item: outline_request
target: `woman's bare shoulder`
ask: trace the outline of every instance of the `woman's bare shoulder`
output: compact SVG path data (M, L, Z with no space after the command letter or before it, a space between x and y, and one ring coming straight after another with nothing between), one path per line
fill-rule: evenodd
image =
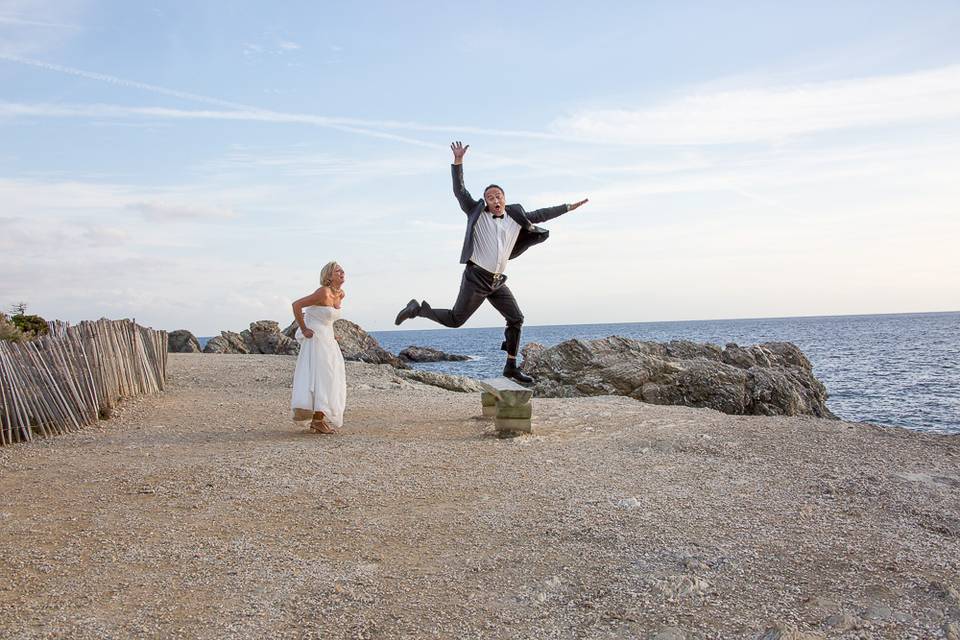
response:
M315 304L326 297L325 287L321 287L313 292L304 296L295 302L303 306L309 306Z

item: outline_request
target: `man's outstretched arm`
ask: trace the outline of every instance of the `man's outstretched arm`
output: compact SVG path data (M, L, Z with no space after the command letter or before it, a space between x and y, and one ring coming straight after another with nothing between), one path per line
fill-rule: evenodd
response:
M567 204L535 210L526 214L528 219L532 222L537 223L542 223L574 210L587 203L589 199L584 199L573 204Z
M454 156L454 161L452 167L453 190L462 210L466 213L470 213L476 206L478 201L474 200L465 187L464 183L462 162L469 145L464 146L459 140L451 144L451 148Z

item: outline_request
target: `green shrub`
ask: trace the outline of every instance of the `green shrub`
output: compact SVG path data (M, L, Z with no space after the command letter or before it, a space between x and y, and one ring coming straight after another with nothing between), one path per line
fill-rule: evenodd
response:
M46 320L37 315L27 315L22 314L11 316L10 321L28 338L32 338L41 336L47 334L49 330Z
M0 312L0 340L19 342L23 340L23 335L20 329L4 314Z

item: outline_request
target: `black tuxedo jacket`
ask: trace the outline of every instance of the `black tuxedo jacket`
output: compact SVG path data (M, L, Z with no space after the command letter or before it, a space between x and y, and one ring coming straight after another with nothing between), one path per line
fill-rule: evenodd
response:
M513 259L520 255L530 247L545 241L549 235L549 231L534 224L548 221L570 211L567 204L526 212L520 204L510 204L505 207L505 213L520 225L521 231L509 259ZM484 200L474 200L464 185L462 165L452 164L453 190L461 208L467 216L467 225L461 254L460 263L464 264L468 262L473 253L474 226L486 207Z

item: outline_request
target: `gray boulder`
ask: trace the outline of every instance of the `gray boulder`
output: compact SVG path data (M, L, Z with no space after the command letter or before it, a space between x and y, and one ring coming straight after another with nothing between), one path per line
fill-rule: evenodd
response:
M176 330L168 333L168 352L173 353L200 353L201 350L198 339L188 330Z
M250 354L250 349L239 333L227 331L222 331L220 335L212 338L208 341L203 351L204 353L227 354Z
M266 320L251 323L248 330L243 331L240 335L252 353L279 355L295 355L299 353L299 343L282 333L277 322Z
M666 343L643 342L617 336L588 341L570 340L550 348L534 343L528 344L523 351L523 369L536 378L535 392L540 396L564 397L602 395L625 395L647 403L711 408L729 414L762 415L809 415L828 418L837 418L826 406L827 392L822 383L813 376L811 363L794 344L786 342L771 342L743 348L732 343L721 349L718 345L678 341Z
M387 351L380 346L378 341L356 324L344 319L340 319L334 322L334 333L345 359L376 364L388 364L400 369L410 369L409 365L395 355Z
M209 340L203 351L206 353L289 355L296 355L299 350L299 344L282 333L277 322L264 320L251 323L248 329L238 333L224 330L220 335Z
M427 347L421 347L410 345L399 352L399 357L407 361L414 362L465 361L470 360L469 356L454 354L449 354L439 350Z

